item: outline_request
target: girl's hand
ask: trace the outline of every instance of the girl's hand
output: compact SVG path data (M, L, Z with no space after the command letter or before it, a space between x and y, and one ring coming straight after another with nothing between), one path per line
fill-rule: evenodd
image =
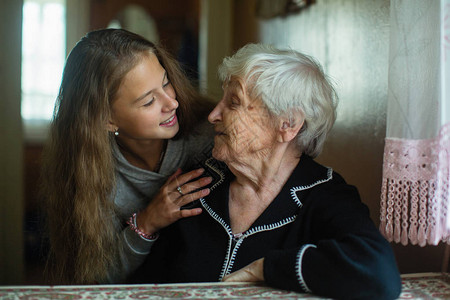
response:
M160 189L159 193L155 196L146 208L137 215L137 224L139 229L147 234L152 234L182 218L198 215L202 212L202 208L184 209L179 209L183 206L208 195L210 191L209 188L197 190L211 183L212 177L204 177L192 182L190 181L200 176L205 170L199 169L181 175L182 171L179 168L167 181Z

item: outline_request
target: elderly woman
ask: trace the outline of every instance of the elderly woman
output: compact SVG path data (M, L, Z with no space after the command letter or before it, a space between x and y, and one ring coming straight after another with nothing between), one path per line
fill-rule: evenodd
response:
M234 56L225 59L218 72L224 83L224 96L209 116L209 121L215 125L215 143L212 153L214 159L207 160L204 166L208 172L220 174L220 179L212 184L210 194L199 201L198 205L204 212L196 217L183 219L161 230L142 271L146 282L262 281L274 287L336 298L355 298L394 299L399 295L401 287L400 278L391 248L370 219L368 209L361 201L355 187L348 185L340 175L312 160L321 152L325 139L335 120L336 97L332 86L317 63L311 58L294 51L281 51L267 46L252 44L240 49ZM179 193L189 190L189 184L180 186ZM173 195L174 201L181 195Z

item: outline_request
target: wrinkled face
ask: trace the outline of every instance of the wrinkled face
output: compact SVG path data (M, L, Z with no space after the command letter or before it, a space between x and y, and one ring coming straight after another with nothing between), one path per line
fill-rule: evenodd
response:
M125 76L118 90L116 98L112 106L112 123L119 131L120 138L125 138L137 140L168 139L175 136L179 129L176 111L178 105L175 92L165 70L160 64L157 58L154 54L149 53L132 69Z
M245 86L242 80L233 78L224 86L224 94L221 100L210 114L208 120L215 125L216 136L214 142L213 156L217 159L228 163L236 161L243 162L263 154L271 148L274 144L276 139L275 130L272 119L262 101L258 99L251 99L245 90Z

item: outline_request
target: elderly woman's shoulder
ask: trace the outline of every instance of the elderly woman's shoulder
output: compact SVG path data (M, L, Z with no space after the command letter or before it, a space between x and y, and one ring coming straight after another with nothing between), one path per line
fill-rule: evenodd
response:
M325 187L329 188L336 187L350 187L342 176L335 170L332 167L323 165L311 157L307 155L302 155L299 163L291 176L294 176L296 181L300 184L314 188L319 190Z
M321 187L317 189L317 192L329 194L331 196L337 197L340 196L351 196L355 198L360 198L359 193L357 187L353 185L348 183L336 170L332 170L332 175L330 180L324 183Z
M307 198L304 202L305 208L307 207L314 208L314 210L324 212L324 218L327 214L326 211L333 215L340 212L346 215L369 215L369 210L367 205L362 200L356 186L347 183L343 177L337 172L333 171L331 180L323 183L312 188Z
M305 157L303 164L304 169L302 173L308 175L311 179L313 183L308 191L308 198L314 198L314 201L323 203L328 206L329 202L333 203L347 201L352 201L361 202L360 196L358 190L355 186L350 184L335 170L330 167L327 167L317 162L309 157ZM320 201L316 200L320 198Z

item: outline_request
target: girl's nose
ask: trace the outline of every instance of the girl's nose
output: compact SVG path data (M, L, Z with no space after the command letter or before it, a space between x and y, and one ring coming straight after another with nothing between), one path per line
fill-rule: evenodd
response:
M163 99L164 103L163 104L163 110L167 111L171 111L177 109L179 105L178 101L175 98L170 95L166 94L164 94Z

